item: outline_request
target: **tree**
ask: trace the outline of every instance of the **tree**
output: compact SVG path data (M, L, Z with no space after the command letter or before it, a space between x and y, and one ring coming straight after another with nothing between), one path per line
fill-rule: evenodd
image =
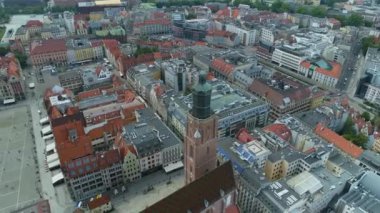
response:
M9 48L5 47L0 47L0 56L4 56L9 52Z
M269 10L269 7L264 1L260 0L256 0L253 6L259 10Z
M373 22L365 20L364 21L364 26L368 27L372 27L373 26Z
M306 7L302 6L298 7L298 9L296 11L296 13L303 14L308 14L308 9Z
M343 127L341 134L344 135L355 135L356 132L353 126L354 124L354 123L351 117L348 117Z
M380 128L380 116L378 115L371 120L373 121L371 121L375 128L375 130L379 130Z
M198 18L197 17L195 13L189 13L186 17L187 20L194 19Z
M362 50L364 55L366 55L367 51L369 47L380 48L380 42L373 36L368 36L370 37L366 37L362 39Z
M361 133L356 136L355 137L352 141L355 145L362 147L364 147L364 146L367 142L368 141L368 137L365 135Z
M362 26L364 23L364 19L360 14L354 13L350 15L347 20L347 25L352 26L357 26L355 27Z
M280 13L289 12L290 10L290 5L287 3L283 2L279 0L276 0L271 6L271 11L276 13Z
M15 54L15 56L19 61L22 68L25 68L27 65L27 56L25 54L18 52L13 53Z
M313 7L310 12L310 16L311 15L315 17L319 17L322 18L326 16L326 12L327 12L325 7L319 6L315 6L317 7Z
M361 115L363 119L364 117L365 121L370 121L371 117L369 112L366 111L361 114Z
M333 7L335 3L335 0L328 0L326 1L328 6L331 7Z

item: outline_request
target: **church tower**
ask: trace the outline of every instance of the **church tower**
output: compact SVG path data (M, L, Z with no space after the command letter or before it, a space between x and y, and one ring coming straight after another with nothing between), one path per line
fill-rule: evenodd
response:
M188 184L196 180L216 168L217 164L216 155L216 147L218 132L218 128L216 115L212 112L210 104L211 104L211 99L212 87L206 80L206 73L200 72L198 84L194 86L192 94L193 102L192 109L188 112L186 130L184 155L185 161L185 183Z

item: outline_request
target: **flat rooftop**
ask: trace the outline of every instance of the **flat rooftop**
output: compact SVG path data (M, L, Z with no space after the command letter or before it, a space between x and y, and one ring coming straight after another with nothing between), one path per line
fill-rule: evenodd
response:
M241 112L249 108L252 108L258 106L266 105L266 103L254 96L244 91L237 88L234 88L227 83L219 80L217 80L208 82L212 85L211 105L211 109L221 118L229 115L232 113L236 113ZM187 112L192 108L192 93L186 96L182 96L175 98L175 103L176 103Z

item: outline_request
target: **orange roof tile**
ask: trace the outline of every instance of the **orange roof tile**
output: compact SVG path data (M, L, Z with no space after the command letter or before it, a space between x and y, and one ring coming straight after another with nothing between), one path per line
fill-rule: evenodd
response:
M65 123L65 124L53 127L53 134L55 138L56 147L59 158L62 166L65 163L74 159L89 155L93 153L91 142L90 138L86 136L84 131L84 127L81 121L73 121L75 122ZM69 140L69 131L75 129L77 134L77 138L74 142Z
M88 91L85 91L78 93L77 98L78 101L93 97L95 97L101 95L101 92L99 88L91 90Z
M339 63L333 62L329 62L332 67L332 69L331 70L327 70L320 67L316 67L315 72L317 72L324 75L329 76L333 78L339 79L340 75L341 75L342 67ZM302 66L308 69L310 68L311 64L310 62L305 60L306 61L301 62L301 66Z
M292 136L290 129L284 124L275 123L264 127L263 130L267 132L271 132L273 133L284 140L285 141L289 142Z
M226 76L229 76L232 72L234 70L234 66L232 64L226 63L223 59L219 58L217 58L213 60L211 64L211 67L216 70L222 74Z
M254 137L251 135L250 134L247 129L243 128L241 129L240 129L236 135L236 137L239 141L243 143L247 143L254 140Z
M320 123L319 122L315 129L315 133L330 143L333 144L347 154L357 159L358 158L362 155L363 151L363 149L357 146L350 141L347 140L322 124Z
M30 28L31 27L42 27L43 25L43 23L41 21L37 20L30 20L26 23L26 27Z
M228 206L225 211L225 213L239 213L240 212L238 208L235 204L231 204L233 205Z
M110 198L106 195L101 195L103 196L94 199L88 202L88 206L90 210L92 210L106 204L110 202Z
M56 106L53 106L49 109L51 110L50 112L50 116L51 120L62 117L62 114L61 113Z

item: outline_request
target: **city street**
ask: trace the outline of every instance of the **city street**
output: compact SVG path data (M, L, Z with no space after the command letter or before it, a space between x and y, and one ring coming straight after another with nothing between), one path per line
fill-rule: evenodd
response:
M335 88L341 91L346 91L353 75L355 65L359 55L361 51L361 42L358 42L358 35L355 31L354 33L351 40L353 44L351 47L350 52L347 58L346 58L342 68L342 73L338 82Z

